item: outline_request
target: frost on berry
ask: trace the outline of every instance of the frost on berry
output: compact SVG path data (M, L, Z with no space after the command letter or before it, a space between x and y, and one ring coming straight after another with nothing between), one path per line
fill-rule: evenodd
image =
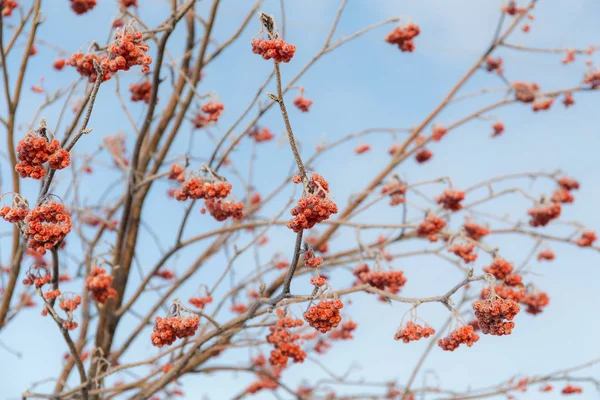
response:
M50 201L46 201L30 211L24 221L25 223L23 234L24 238L29 239L28 247L42 255L45 254L47 250L52 248L60 243L70 231L72 226L71 219L69 212L65 209L64 205Z
M313 103L313 101L308 99L303 96L299 96L294 99L293 103L300 111L304 112L308 112L310 107Z
M164 318L158 317L155 318L155 326L152 334L151 335L151 341L154 346L161 348L166 345L169 346L174 343L178 339L193 336L197 330L200 319L198 316L188 316L177 315Z
M438 340L438 346L445 351L453 351L457 348L462 344L464 344L470 347L479 340L479 336L474 331L473 327L469 325L465 325L452 331L449 335L444 338Z
M415 48L413 39L420 34L420 27L415 24L409 24L397 27L384 38L386 42L393 45L397 45L399 49L403 52L413 52Z
M371 146L368 144L359 144L354 150L355 153L359 155L367 152L371 150Z
M343 304L341 300L337 299L333 301L322 300L318 303L310 307L304 314L304 318L310 326L322 333L327 333L338 326L342 319L339 309L343 308Z
M581 394L583 391L584 390L580 387L575 386L571 385L568 385L562 389L561 393L565 395L576 394Z
M595 232L593 231L586 231L582 233L581 238L577 239L576 244L581 247L590 247L597 240L597 236Z
M325 286L327 284L327 280L325 277L321 276L315 276L310 279L310 284L318 288Z
M111 275L107 274L105 269L98 267L93 267L86 281L86 289L90 292L92 299L98 303L103 304L110 298L115 297L117 293L112 286L113 277Z
M278 62L288 63L293 57L297 47L284 41L285 40L277 39L271 39L267 40L260 38L262 39L255 39L251 42L252 48L252 52L261 56L266 60L272 59Z
M438 238L437 234L446 226L446 222L442 219L434 215L428 215L425 220L420 223L417 228L417 237L427 237L430 242L437 242Z
M553 251L549 249L548 249L541 251L537 256L537 260L540 261L544 260L547 261L551 261L555 259L555 255Z
M541 204L533 209L529 209L528 212L531 218L529 223L532 227L536 227L545 226L551 221L561 216L561 207L560 203L553 203L546 204L545 205Z
M382 271L371 270L367 264L359 264L353 271L354 276L358 279L358 283L368 284L376 288L396 295L405 284L407 280L404 275L403 271L398 270Z
M131 84L129 89L131 93L131 101L136 102L142 101L147 104L149 103L152 89L152 83L148 81L143 81L145 82Z
M483 268L483 271L492 274L496 278L500 280L505 279L507 275L511 274L514 268L513 265L504 259L497 256L493 261L491 265Z
M494 137L496 137L500 135L505 131L505 127L503 123L500 121L496 121L492 126L493 132L491 136Z
M97 1L95 0L69 0L71 4L71 8L76 14L81 15L91 10L97 5Z
M304 196L298 200L298 204L290 211L294 218L288 222L287 226L295 232L299 232L305 229L310 229L319 223L328 219L333 214L338 213L337 205L328 199L329 189L328 182L323 179L319 174L312 174L308 186L304 191Z
M46 170L43 165L48 163L49 167L55 169L64 169L70 165L70 154L66 150L62 149L58 140L48 140L44 130L33 132L28 132L24 138L19 141L16 147L17 155L19 161L15 167L15 171L23 178L29 177L35 179L42 179L46 174Z
M301 348L298 343L300 335L296 333L292 333L290 329L302 326L304 321L297 319L293 319L289 317L283 317L277 321L276 325L269 327L270 333L266 338L267 342L274 346L269 359L270 364L274 366L287 366L287 362L291 358L294 363L302 363L306 357L306 353Z
M442 205L444 209L455 211L462 209L461 201L463 201L465 197L465 192L456 190L447 189L440 195L435 198L438 204Z
M473 254L475 247L475 243L467 243L469 244L462 245L458 244L454 244L453 246L448 248L448 252L454 253L454 254L463 259L466 264L473 262L477 259L477 254Z
M405 327L400 328L396 333L394 337L395 340L401 340L405 343L408 343L412 341L417 341L423 338L427 338L435 334L435 330L431 327L427 325L423 326L412 322L408 322Z
M493 298L489 298L485 300L476 300L472 305L482 333L499 336L512 334L511 333L515 323L506 321L512 321L520 309L519 305L514 301L509 299L505 300L497 296L492 296Z

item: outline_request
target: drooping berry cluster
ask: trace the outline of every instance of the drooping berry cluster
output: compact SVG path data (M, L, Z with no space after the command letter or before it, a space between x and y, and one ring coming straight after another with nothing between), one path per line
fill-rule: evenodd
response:
M190 198L195 200L204 199L221 199L225 198L230 194L232 187L231 183L223 182L211 182L203 180L199 178L193 177L183 182L181 188L175 192L175 198L180 201L184 201Z
M466 221L463 226L466 235L473 240L480 241L482 237L484 237L490 234L490 230L471 221Z
M457 348L462 344L464 344L470 347L479 340L479 336L474 331L473 327L469 325L465 325L453 331L446 337L438 340L438 346L445 351L453 351Z
M70 154L66 150L62 149L58 140L54 140L50 141L37 133L29 132L23 139L19 141L16 147L19 163L15 166L15 170L22 178L29 177L36 179L40 179L46 175L46 171L42 164L48 163L49 167L55 169L64 169L70 165Z
M283 317L277 321L276 326L269 327L270 333L266 338L268 343L273 344L274 348L271 352L269 360L270 364L274 366L278 365L286 366L290 357L296 363L302 363L306 357L306 354L296 342L300 339L300 335L296 333L291 333L289 329L298 327L303 325L303 321L299 319L295 320L289 317Z
M420 27L415 24L408 24L402 27L397 27L385 37L385 41L393 45L397 45L399 49L403 52L413 52L415 48L413 39L420 34Z
M34 265L27 272L25 277L22 282L25 285L33 285L37 290L46 284L51 280L52 276L48 269L44 266Z
M76 14L81 15L91 10L97 5L97 1L95 0L70 0L71 4L71 8Z
M433 152L426 148L424 148L420 150L415 154L415 160L420 164L424 163L433 157Z
M435 330L431 327L427 325L423 326L412 322L408 322L404 328L399 329L396 333L394 337L395 340L401 340L405 343L408 343L412 341L417 341L423 338L427 338L432 335L435 334Z
M268 40L262 39L256 39L251 42L252 46L252 53L261 55L266 60L274 59L277 62L288 63L293 57L297 47L280 39L270 39Z
M444 209L447 209L453 211L457 211L463 208L461 202L465 197L465 192L451 189L446 189L441 195L436 197L437 203L442 205Z
M580 185L577 181L571 178L566 177L562 177L557 181L559 188L553 193L552 200L557 203L573 203L575 199L571 193L571 191L579 189Z
M551 221L561 216L561 207L560 203L551 203L549 204L541 204L534 208L528 210L528 213L531 217L529 223L532 227L536 227L545 226Z
M329 338L333 340L349 340L355 338L352 334L355 329L359 326L353 321L349 320L341 324L340 328L332 331L329 335Z
M465 264L466 263L474 262L477 258L477 254L473 254L475 247L474 243L464 244L466 245L455 244L447 250L452 253L453 253L464 260Z
M271 140L275 137L273 133L272 133L270 129L266 128L253 127L251 131L248 134L248 136L254 139L256 143L266 142Z
M337 205L327 198L329 191L329 185L319 174L312 174L311 178L307 187L308 195L298 200L298 205L291 210L291 214L295 217L288 222L287 226L295 232L299 232L305 229L309 229L318 223L327 220L333 214L338 213ZM293 180L298 181L298 179Z
M111 275L107 274L105 269L98 267L93 267L86 281L86 290L89 290L93 300L103 305L108 299L116 296L116 290L112 286L113 277Z
M175 316L163 318L157 316L155 319L155 326L152 334L151 335L151 341L154 346L161 348L166 345L169 346L174 343L176 339L193 336L197 330L200 319L198 316L182 317L184 316Z
M379 289L393 294L397 294L407 281L402 271L397 270L383 271L374 271L369 268L367 264L359 264L353 271L353 273L358 279L362 283L368 284Z
M446 222L442 219L434 215L428 215L425 220L420 223L417 228L417 237L427 237L430 242L437 242L438 238L437 234L446 226Z
M310 307L304 314L304 319L308 322L310 326L322 333L326 333L338 326L342 319L339 309L343 308L343 304L341 300L337 299L333 301L322 300L317 304Z
M308 99L303 96L299 96L294 99L293 103L300 111L304 112L308 112L310 107L313 103L313 101Z
M230 217L237 220L241 220L243 218L244 202L238 202L234 203L230 201L224 201L220 199L209 198L205 200L204 205L212 217L219 221L223 221ZM202 209L203 211L206 209Z
M28 247L43 255L47 250L52 248L61 242L70 231L72 226L70 215L62 204L47 201L31 210L25 219L25 227L23 235L29 240Z
M593 231L586 231L582 233L581 238L577 239L576 244L581 247L590 247L597 240L597 236L595 232Z
M131 101L135 102L142 101L147 104L149 103L152 89L152 83L148 81L143 81L145 82L131 84L130 87L131 97Z
M315 255L313 251L312 250L308 250L304 252L303 260L305 265L312 268L318 268L323 262L323 258L321 257L315 257Z
M485 334L489 334L498 336L509 335L514 327L514 322L508 322L504 320L512 321L520 309L519 305L513 300L505 300L497 296L494 300L488 299L475 301L472 305L481 330Z

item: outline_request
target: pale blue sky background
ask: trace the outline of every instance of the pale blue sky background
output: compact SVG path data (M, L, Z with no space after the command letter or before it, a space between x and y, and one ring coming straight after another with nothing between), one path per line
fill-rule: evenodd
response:
M307 115L291 109L292 124L307 157L321 139L330 140L371 127L410 127L421 122L488 45L499 17L499 0L422 1L353 0L344 13L334 40L390 16L401 15L419 24L423 33L415 40L416 53L402 53L382 40L392 25L374 31L325 56L299 81L314 104ZM439 144L429 146L436 156L422 167L410 160L396 171L410 182L450 175L459 189L507 173L563 170L583 183L574 205L563 207L564 220L580 220L593 229L600 227L597 210L599 166L597 162L600 96L596 93L575 94L576 106L566 111L558 101L550 112L534 114L529 107L517 104L493 112L506 124L506 133L497 139L489 139L491 121L474 121L451 133ZM508 337L483 337L474 347L447 353L435 348L423 369L435 369L442 387L460 390L492 384L518 374L543 374L600 356L597 338L599 255L592 251L552 243L558 260L545 264L532 263L535 284L550 294L551 304L540 316L518 315L514 333ZM341 374L356 361L361 362L352 379L394 380L403 385L426 345L425 341L405 345L392 339L407 306L381 304L373 296L355 295L348 310L359 325L354 341L337 343L321 361L330 369ZM51 320L39 318L39 308L25 311L2 332L1 342L23 353L19 359L0 348L0 398L16 399L31 382L55 376L66 347ZM227 107L219 124L210 130L217 138L236 120L272 67L250 52L249 42L259 29L258 20L254 20L240 40L206 68L199 91L216 93ZM530 46L585 48L600 41L600 3L593 0L539 0L530 34L516 32L508 42ZM389 135L376 134L367 139L374 150L358 158L351 153L358 140L342 146L312 166L325 176L340 207L388 162ZM94 12L78 17L69 10L66 0L47 0L43 8L48 20L40 27L40 38L71 52L87 48L90 40L104 41L116 8L113 0L102 0ZM287 1L287 40L299 48L291 64L281 66L284 82L294 76L321 47L340 2L331 0ZM532 55L500 48L509 80L537 81L544 91L575 86L583 77L585 56L568 66L561 65L562 55ZM409 297L441 294L461 278L459 271L431 256L395 260L394 267L404 270L409 281L402 293ZM122 130L128 137L129 150L133 145L131 129L114 96L115 79L101 88L91 125L95 131L76 146L79 152L94 152L104 136ZM255 175L265 177L254 182L261 193L268 193L285 178L292 161L289 148L273 142L259 145ZM236 394L254 378L247 374L182 378L186 399L226 399ZM145 210L155 214L146 221L159 231L168 248L185 205L166 198L167 183L157 183ZM36 85L42 75L49 91L69 84L76 76L75 70L54 71L49 67L57 52L39 44L39 53L32 61L25 87ZM223 41L251 7L252 1L223 0L215 29L215 39ZM178 295L187 300L201 283L213 283L227 261L221 255L210 260ZM263 263L281 249L289 258L295 236L284 227L269 233L270 243L259 251ZM508 260L521 261L530 249L530 242L521 236L490 238ZM286 370L283 381L295 389L305 379L310 385L324 375L310 360ZM502 198L482 209L524 220L530 203L516 196ZM451 106L436 120L445 125L501 97L491 95ZM97 172L82 187L90 204L119 176L118 172ZM142 19L153 26L166 17L166 1L140 0ZM25 90L18 119L26 127L43 98ZM148 330L121 360L127 362L158 353L147 340ZM140 264L149 269L160 253L149 236L142 233ZM439 303L421 306L418 314L437 328L448 313ZM399 209L379 208L357 219L361 221L400 221ZM181 273L206 245L202 243L174 258L168 266ZM482 71L463 89L467 92L484 87L502 87L502 81ZM204 132L195 132L192 155L202 158L209 156L213 146ZM185 236L191 236L218 226L197 212ZM246 365L248 353L244 351L228 351L215 365ZM280 136L284 129L279 113L273 109L260 121ZM240 168L249 164L250 142L246 140L231 157ZM238 261L236 279L254 270L252 253ZM330 245L333 251L347 249L355 235L349 230ZM188 125L174 148L174 156L186 152L190 132ZM517 397L531 399L559 399L559 393L541 395L533 388ZM545 182L531 186L525 181L520 184L537 195L554 189ZM121 75L124 97L129 83L139 80L138 69ZM414 242L390 248L396 253L425 248L424 242ZM333 274L332 285L342 287L352 281L348 273ZM183 46L181 31L175 33L170 46L175 57ZM261 10L279 16L279 1L266 0ZM279 211L292 193L292 187L273 202L272 210ZM132 318L119 325L117 344L136 321ZM60 109L52 107L43 113L53 127ZM15 70L23 44L21 39L9 63ZM24 192L33 198L37 188L28 181ZM478 272L490 259L483 254L475 265ZM142 106L132 106L134 119L141 121ZM298 292L308 290L305 279L293 284ZM7 241L2 242L1 262L7 261ZM144 313L150 295L134 308ZM591 385L581 398L596 398ZM253 398L272 399L272 393L262 392ZM376 237L379 232L364 232L365 240ZM5 113L4 98L0 98L0 113ZM206 10L210 2L202 1L198 8ZM235 183L235 178L226 168L223 172ZM66 267L73 272L74 264L66 259ZM298 305L292 309L298 316L303 311ZM2 176L7 177L7 165L2 164ZM110 166L106 153L99 159ZM69 251L78 252L75 239ZM598 376L599 367L586 372ZM349 386L337 393L353 393ZM42 385L37 390L46 391L52 386ZM442 188L427 190L434 195ZM10 190L3 180L2 191ZM548 229L563 234L565 229ZM245 195L233 189L239 199ZM68 180L68 172L58 176Z

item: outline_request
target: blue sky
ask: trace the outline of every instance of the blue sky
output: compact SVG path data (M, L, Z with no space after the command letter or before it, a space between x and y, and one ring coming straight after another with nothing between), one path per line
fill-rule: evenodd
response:
M474 62L491 39L499 14L500 2L471 0L404 2L388 0L352 1L343 15L334 40L383 19L398 15L421 26L414 54L402 53L382 40L393 26L377 29L325 56L299 81L314 104L309 114L290 110L291 121L306 158L318 144L372 127L408 128L419 124ZM576 93L576 106L566 110L558 101L549 112L535 113L522 104L509 105L490 114L504 122L507 131L499 138L489 139L491 121L473 121L450 133L441 143L429 146L436 156L422 166L409 159L395 171L410 183L450 175L456 188L468 187L483 180L510 173L562 170L581 181L576 203L563 209L564 221L578 220L593 229L600 227L597 209L599 167L597 160L599 118L597 93ZM473 348L447 353L436 348L425 362L424 370L434 370L443 387L459 390L493 384L517 374L532 376L581 363L600 356L594 332L600 327L595 317L600 303L595 283L600 279L599 256L595 251L550 243L558 258L554 263L531 263L534 283L550 295L552 304L539 316L518 315L514 333L507 337L483 337ZM424 341L405 345L392 340L407 305L384 305L371 296L354 295L347 311L359 325L354 341L337 343L321 361L337 374L358 363L353 379L405 382L426 345ZM23 353L19 359L0 348L0 398L14 399L33 382L53 376L66 349L52 322L38 316L39 309L26 310L1 333L2 343ZM250 52L249 42L260 29L255 18L239 40L207 67L198 91L215 93L227 107L219 124L209 132L219 138L240 115L272 66ZM592 0L539 0L530 34L517 31L508 42L532 47L583 48L598 43L600 3ZM351 151L361 140L351 141L317 161L311 168L325 176L340 207L389 161L387 150L393 140L388 134L375 134L366 139L374 150L359 157ZM116 9L114 0L104 0L92 13L76 17L63 0L46 1L43 10L48 19L40 28L40 38L71 53L88 47L91 40L104 41ZM283 81L288 81L320 50L340 2L311 0L287 2L286 40L299 48L292 62L282 66ZM585 70L585 56L568 66L561 64L562 54L536 55L500 48L508 80L537 81L543 90L555 90L578 85ZM441 294L461 279L460 272L431 256L394 260L393 267L404 270L409 282L401 293L409 297ZM133 148L133 132L114 95L114 79L102 86L90 125L95 129L76 146L78 154L95 152L104 136L124 132L129 149ZM260 193L268 193L284 180L292 163L289 147L273 142L258 145L254 184ZM247 374L218 374L181 379L186 398L231 398L253 379ZM166 198L167 182L156 183L146 208L149 223L169 247L185 205ZM49 67L57 51L41 43L27 73L25 88L37 84L42 76L49 92L69 84L77 77L72 69L56 72ZM214 30L217 42L226 39L251 7L252 1L223 0ZM105 153L94 166L98 172L82 185L83 203L93 204L108 185L121 181L118 171L105 169L111 161ZM213 143L205 132L193 132L185 125L172 153L174 158L188 151L189 135L194 135L191 153L200 159L209 157ZM201 283L213 284L227 263L223 254L211 259L176 296L189 298ZM494 93L450 106L434 121L447 125L503 96ZM520 236L498 236L487 241L508 259L520 262L530 250L531 242ZM531 203L515 195L499 199L481 209L524 221ZM258 251L263 264L278 250L290 257L295 236L284 227L269 233L270 243ZM284 381L294 389L301 382L313 383L324 375L310 360L285 372ZM141 19L153 27L165 18L166 1L140 0ZM17 120L26 127L43 99L25 89ZM149 268L160 254L148 233L141 232L139 261L143 268ZM401 222L399 210L381 206L356 219L361 222ZM419 315L437 328L447 316L446 309L437 303L419 307ZM121 361L129 362L158 353L145 337L135 343ZM502 87L500 79L481 71L463 88L465 93L485 87ZM185 251L167 265L182 273L207 244L202 243ZM245 140L231 157L246 178L251 144ZM219 226L197 212L185 236L191 236ZM230 350L214 364L246 365L248 350ZM259 121L280 136L285 131L279 113L274 108ZM252 253L237 262L235 280L248 274L255 268ZM332 252L349 248L355 233L348 229L331 243ZM536 195L554 190L547 182L516 182ZM139 70L133 70L119 78L124 97L129 83L140 80ZM294 192L292 186L272 202L272 213L278 212ZM411 242L390 248L397 253L428 247L423 242ZM123 340L137 320L129 318L120 325L116 341ZM279 0L265 0L261 9L279 18ZM341 271L332 275L332 284L340 289L352 279ZM176 31L170 44L175 58L183 46L181 31ZM522 398L558 399L559 394L540 394L533 387ZM54 127L61 107L51 106L43 114ZM21 40L9 62L14 77L23 44ZM134 309L143 313L154 295L147 295ZM144 107L132 105L132 117L140 123ZM23 193L34 198L37 186L27 181ZM8 242L2 241L1 261L6 263ZM490 260L483 254L475 265L478 271ZM305 281L293 284L297 291L309 290ZM205 14L210 2L202 0L197 8ZM380 232L364 232L363 240L374 239ZM549 232L565 233L564 227L548 227ZM425 190L433 195L442 190L439 185ZM7 164L2 164L2 178L9 176ZM59 174L63 187L71 174ZM223 169L228 178L236 184L232 171ZM254 398L274 398L264 391ZM5 112L4 98L0 98L0 114ZM298 305L291 310L300 316L303 309ZM77 254L76 240L68 251ZM351 393L353 388L342 388L338 393ZM66 267L73 271L73 262L66 260ZM594 388L586 386L585 399ZM600 368L586 371L597 376ZM233 188L239 199L245 194ZM47 383L36 390L49 390ZM2 180L3 192L10 186ZM121 186L115 185L114 199Z

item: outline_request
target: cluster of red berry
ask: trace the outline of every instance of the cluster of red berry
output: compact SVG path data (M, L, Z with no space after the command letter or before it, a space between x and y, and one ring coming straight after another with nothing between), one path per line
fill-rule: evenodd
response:
M520 287L518 291L508 286L502 285L494 286L494 290L499 297L506 300L512 300L527 307L525 310L527 313L535 315L541 313L545 307L549 304L550 300L549 296L545 292L541 292L531 289L528 292L524 287ZM491 288L483 288L481 294L481 298L486 299L490 294Z
M42 266L34 266L30 268L22 282L25 285L33 285L37 288L40 288L50 281L52 277L48 269Z
M70 66L75 67L78 73L82 76L88 77L89 82L91 83L95 82L98 76L97 72L94 66L94 62L95 62L102 66L103 62L106 58L106 55L101 58L94 54L84 54L80 52L73 54L70 58L66 59L66 64ZM102 82L109 80L112 76L108 70L103 70Z
M353 273L358 279L362 283L368 284L378 289L386 291L396 295L405 284L407 280L404 276L403 271L396 270L384 271L374 271L369 268L367 264L359 264L353 271Z
M95 0L70 0L71 4L71 8L76 14L81 15L91 10L97 5L97 1Z
M537 254L537 260L540 261L544 260L548 261L551 261L555 259L555 255L553 251L549 249L546 249Z
M595 232L593 231L584 231L579 239L577 239L576 244L581 247L590 247L597 240L597 236Z
M562 102L565 107L567 108L575 104L575 102L572 93L568 92L564 94L564 98Z
M197 113L192 121L193 124L196 129L199 129L212 123L216 123L218 120L224 109L224 105L220 103L207 102L201 106L201 112Z
M545 226L551 221L560 217L562 209L560 203L555 203L553 202L549 204L541 204L534 208L528 210L528 213L531 217L529 223L532 227L536 227Z
M70 215L62 204L49 201L38 206L31 210L25 219L26 223L24 233L25 238L30 239L28 246L40 254L45 254L47 249L50 249L60 243L70 231L72 226Z
M61 295L61 291L58 289L54 290L52 290L45 293L44 294L44 298L47 299L54 299L60 296Z
M532 108L534 112L551 109L550 108L554 102L554 98L540 97L533 102L533 106Z
M505 131L505 127L503 123L500 121L496 121L492 126L493 132L491 136L494 137L496 137L500 135Z
M473 240L480 241L482 237L484 237L490 234L490 230L486 228L471 221L468 221L464 223L463 227L466 235Z
M2 14L2 16L7 17L11 16L14 9L18 7L18 2L15 0L4 0L0 2L0 3Z
M483 268L483 271L492 274L496 279L502 280L506 278L510 274L511 274L514 268L512 264L506 260L500 257L496 257L493 261L491 265Z
M396 333L394 337L395 340L401 340L405 343L408 343L412 341L417 341L423 338L427 338L432 335L435 334L435 330L431 327L427 325L423 326L412 322L408 322L404 328L399 329Z
M135 83L130 85L131 99L134 102L143 101L147 104L149 103L152 89L152 83L148 81L145 81L140 83Z
M218 221L223 221L230 217L237 220L241 220L243 218L243 214L244 206L243 202L238 202L234 203L230 201L223 201L219 199L210 198L205 200L204 205L206 207L201 210L203 214L207 209L212 217Z
M443 208L453 211L457 211L462 209L461 201L463 201L465 197L465 192L451 189L447 189L440 195L435 198L438 204L441 204Z
M458 244L454 244L453 246L448 248L449 252L453 253L459 257L462 258L465 263L469 263L474 262L477 258L477 254L473 254L475 247L475 243L467 243L469 244L462 245Z
M49 141L44 137L42 137L35 133L29 132L23 139L19 141L16 147L19 162L15 167L16 172L23 178L28 177L35 179L40 179L46 175L46 171L42 164L48 162L49 168L58 169L64 169L70 165L70 154L66 150L62 149L58 140Z
M149 45L143 41L143 35L141 31L136 31L132 28L120 28L115 31L114 40L107 50L108 56L102 60L101 65L103 69L107 70L113 74L120 70L128 71L133 66L141 65L143 74L149 71L149 66L152 62L152 58L146 54L149 50Z
M249 394L254 394L262 390L268 389L269 390L273 390L278 389L279 385L277 381L265 375L260 375L259 380L253 382L246 388L245 392Z
M116 290L112 286L113 277L111 275L107 274L105 269L98 267L93 267L86 281L86 290L90 291L92 299L100 304L104 304L108 299L116 296Z
M319 174L312 174L308 187L309 195L298 200L298 205L291 210L291 214L295 217L288 222L287 226L295 232L299 232L305 229L309 229L318 223L327 220L332 214L336 214L338 211L337 205L328 199L329 187L328 183ZM299 178L294 177L294 182L299 183Z
M501 10L505 13L511 16L514 16L519 14L523 14L527 11L526 8L521 8L516 6L516 1L512 0L507 4L508 5L502 7Z
M256 143L266 142L271 140L275 137L271 130L267 128L260 128L255 126L252 129L248 134L248 136L254 139Z
M308 322L310 326L322 333L326 333L338 326L342 319L339 309L343 308L343 304L341 300L337 299L333 301L322 300L316 305L311 306L304 314L304 319Z
M505 300L497 296L494 300L488 299L475 301L472 305L481 330L485 334L489 334L498 336L509 335L514 327L514 322L507 322L504 320L512 321L520 309L519 305L513 300Z
M345 322L341 325L339 329L334 330L329 334L329 338L333 340L349 340L355 338L352 334L355 329L359 326L354 322L354 321L350 320Z
M441 125L436 124L433 128L432 133L431 139L434 141L438 141L438 142L447 134L448 130L447 128Z
M437 234L446 226L446 222L441 218L434 215L428 215L425 220L420 223L417 228L417 237L427 237L430 242L437 242L438 238Z
M125 8L132 7L138 7L137 0L119 0L120 5Z
M274 366L278 365L287 366L288 359L292 358L295 363L302 363L306 357L306 353L302 350L296 341L301 338L299 334L291 333L288 329L303 326L303 321L299 319L295 320L289 317L284 317L277 321L276 326L269 327L270 333L266 338L268 343L273 344L274 348L269 359L270 364Z
M579 189L580 185L577 181L571 178L566 177L562 177L557 181L559 188L553 193L552 200L557 203L573 203L575 199L571 192L571 191Z
M184 201L190 198L195 200L204 199L219 199L226 198L232 190L232 184L225 182L217 182L213 183L201 180L203 179L193 177L183 182L181 189L177 190L175 193L175 198L180 201Z
M407 186L402 183L403 182L393 182L383 186L381 193L384 194L388 194L390 197L390 206L394 206L402 203L406 200L404 196L407 190Z
M170 171L168 177L169 180L175 180L179 182L184 182L185 180L185 169L183 166L174 164L170 166Z
M562 394L580 394L584 391L583 390L581 387L577 387L572 385L567 385L566 387L562 389Z
M575 61L575 50L572 49L568 49L565 54L565 58L562 61L563 64L567 64L571 63Z
M300 111L304 112L308 112L310 107L313 103L313 101L308 99L303 96L299 96L294 99L293 103Z
M210 295L205 297L193 297L188 300L189 303L196 307L200 309L204 309L207 304L212 303L213 299Z
M591 71L587 73L586 74L584 78L584 83L590 85L591 89L596 89L600 88L600 70L596 69L598 70Z
M408 24L402 27L397 27L385 37L385 41L391 44L397 45L399 49L403 52L413 52L415 48L413 39L420 34L420 27L415 24Z
M306 267L307 266L311 268L318 268L323 262L323 258L321 257L315 257L315 255L313 251L312 250L308 250L304 252L303 260Z
M371 146L368 144L359 144L354 150L355 153L358 154L362 154L367 152L371 150Z
M526 103L530 103L534 101L540 89L536 83L528 83L520 81L517 81L512 84L512 86L515 91L515 96L517 100Z
M420 150L415 154L415 160L420 164L424 163L433 157L433 152L426 148L424 148Z
M288 63L293 57L297 47L280 39L272 39L268 40L262 39L256 39L251 42L252 46L252 53L261 55L266 60L274 59L277 62Z
M21 222L26 218L29 213L29 209L22 203L16 204L13 207L7 206L0 207L0 217L8 222L13 223Z
M310 284L316 287L321 287L327 284L327 280L325 277L321 276L315 276L310 279Z
M473 327L469 325L465 325L452 331L447 337L438 340L438 346L445 351L453 351L457 348L462 344L466 344L469 348L470 347L479 340L479 336L474 331Z
M64 296L63 297L59 302L59 307L64 311L69 314L76 310L81 303L82 301L81 297L82 296L76 295L71 298Z
M486 70L489 72L497 71L498 76L499 75L503 75L503 71L502 67L503 61L501 57L498 57L495 59L489 55L486 60Z
M153 276L156 277L160 278L164 280L170 280L174 278L175 278L175 274L173 271L166 269L165 269L155 272Z
M198 328L198 326L200 319L198 316L185 317L177 316L162 318L157 316L155 320L155 326L152 334L151 335L151 341L154 346L161 348L166 345L168 346L174 343L177 338L181 339L181 338L193 336Z

